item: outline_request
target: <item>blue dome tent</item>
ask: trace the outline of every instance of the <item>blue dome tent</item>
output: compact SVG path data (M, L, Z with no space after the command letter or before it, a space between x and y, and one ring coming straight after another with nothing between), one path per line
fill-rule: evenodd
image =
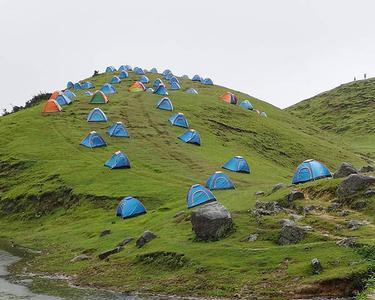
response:
M123 218L122 219L135 217L144 214L148 213L147 212L145 208L141 202L137 199L132 197L124 197L126 198L122 199L118 206L116 210L116 216Z
M216 201L216 199L212 192L203 186L199 184L194 184L196 185L191 186L187 194L186 200L187 204L187 207L190 208L206 203Z
M198 92L193 88L188 88L190 89L186 90L186 93L191 94L198 94Z
M70 99L73 100L77 97L76 96L73 92L69 90L66 90L62 93Z
M111 84L107 83L105 84L104 84L100 90L105 94L108 95L106 94L111 94L116 93L116 90Z
M90 82L86 82L82 84L81 87L83 89L89 89L94 88L94 85Z
M99 108L95 108L93 109L92 109L87 118L87 122L107 122L108 120L106 116L103 111Z
M141 83L145 84L149 83L149 80L147 76L143 75L142 75L139 80Z
M119 77L120 79L124 79L129 77L128 72L124 70L120 72Z
M155 89L158 88L159 85L162 84L164 85L161 79L159 78L158 78L153 82L153 86Z
M169 81L172 77L174 77L173 73L171 72L169 73L165 76L165 79Z
M170 73L171 73L171 70L167 69L163 71L162 74L164 76L165 76Z
M187 143L194 144L199 146L201 145L201 141L199 133L193 129L190 129L180 136L177 138Z
M202 80L202 77L196 74L196 75L193 76L192 81L199 82L203 81Z
M123 124L122 122L115 122L107 131L108 135L112 137L129 137L129 134L126 128Z
M73 89L74 87L74 83L70 81L67 83L67 89Z
M252 105L248 100L246 100L242 101L239 105L241 107L247 110L253 110L253 106Z
M159 101L157 102L156 107L157 108L162 110L173 111L173 105L169 98L165 97L163 98Z
M79 83L75 83L74 86L74 90L81 90L82 88L81 84Z
M169 121L172 125L185 128L188 128L189 126L188 122L185 117L183 113L177 113L170 117Z
M170 85L170 89L173 90L180 90L181 88L178 82L173 81Z
M220 171L213 173L208 179L205 186L209 189L212 190L230 189L234 189L235 187L234 185L226 174Z
M307 160L306 160L299 165L296 170L292 180L292 184L295 184L302 183L319 179L327 177L331 177L331 174L329 170L325 165L318 161L311 159Z
M246 173L250 173L250 168L246 160L241 156L235 156L226 163L224 164L222 168L235 172Z
M176 82L179 83L179 81L177 77L173 76L169 79L170 84L172 84L172 82Z
M158 72L156 68L155 67L151 69L150 72L154 74L157 74Z
M166 87L162 84L161 84L155 89L154 94L162 95L163 96L167 96L168 94Z
M112 73L116 71L115 67L113 66L108 66L106 69L106 73Z
M110 84L119 84L121 81L121 79L117 76L113 76L110 82Z
M209 78L204 79L202 82L204 85L213 85L213 81Z
M128 168L130 168L130 162L128 158L125 154L120 151L116 151L111 157L104 165L105 166L111 169Z
M70 104L72 102L70 98L63 94L61 94L57 96L55 100L60 106L62 106Z
M131 71L132 69L130 65L124 65L120 66L118 70L119 72L126 71Z
M93 131L89 133L80 144L81 145L90 148L104 147L108 145L106 143L104 140L99 134L94 131Z
M138 67L135 67L134 69L134 73L138 75L145 75L145 73L143 69Z

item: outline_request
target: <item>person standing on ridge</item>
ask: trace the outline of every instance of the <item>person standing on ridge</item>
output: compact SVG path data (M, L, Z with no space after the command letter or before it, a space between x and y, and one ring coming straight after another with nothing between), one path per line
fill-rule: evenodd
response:
M364 78L366 81L367 76L366 72L365 74L364 72Z

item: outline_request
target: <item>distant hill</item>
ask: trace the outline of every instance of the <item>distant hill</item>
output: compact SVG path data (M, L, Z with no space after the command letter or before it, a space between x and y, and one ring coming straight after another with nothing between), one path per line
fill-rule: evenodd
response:
M287 111L300 118L313 124L321 129L336 133L343 135L375 135L375 78L347 83L328 91L319 94L313 97L300 102L286 109Z

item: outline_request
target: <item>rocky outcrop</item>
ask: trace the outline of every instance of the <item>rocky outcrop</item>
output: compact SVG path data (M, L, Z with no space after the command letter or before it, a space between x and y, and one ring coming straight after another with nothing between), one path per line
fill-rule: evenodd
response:
M139 248L143 247L145 244L149 243L149 242L157 237L155 234L148 230L147 230L138 238L136 242L136 246Z
M343 178L348 176L352 174L358 174L358 172L351 164L344 162L343 162L335 173L334 172L333 178Z
M103 260L107 258L111 255L121 252L123 249L123 247L119 246L115 248L107 251L103 252L98 256L100 260Z
M268 202L256 201L255 207L252 211L252 212L255 216L268 215L272 215L277 213L281 211L282 209L278 202L274 201Z
M227 235L233 228L233 222L230 214L224 206L218 202L212 202L199 207L198 209L192 212L191 218L192 228L195 233L198 240L209 241L215 241L220 239Z
M356 230L360 228L360 226L364 225L360 222L356 220L350 220L347 224L347 228L351 230Z
M356 244L357 238L358 237L346 237L344 238L343 238L336 242L337 245L343 247L352 247Z
M289 202L292 202L296 200L304 199L305 197L303 192L297 190L293 190L286 196L286 200Z
M337 195L341 198L350 198L356 195L360 192L375 184L375 177L369 176L360 175L356 174L353 174L341 182L337 189Z
M280 232L280 236L278 242L281 245L286 245L295 244L302 240L304 238L305 234L305 228L302 227L297 225L293 222L289 220L286 220L286 221L282 223L282 227Z
M373 166L367 165L369 166L363 166L359 171L360 173L364 173L373 172L375 171L375 168Z

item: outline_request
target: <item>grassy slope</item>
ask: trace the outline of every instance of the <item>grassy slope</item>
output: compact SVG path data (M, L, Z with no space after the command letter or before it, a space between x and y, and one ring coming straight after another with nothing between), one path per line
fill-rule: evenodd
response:
M300 102L286 109L296 116L317 126L323 130L336 133L341 136L343 140L350 141L353 150L367 155L374 159L375 145L375 121L374 117L375 101L375 78L358 81L345 84Z
M1 235L33 248L44 249L44 254L34 259L33 270L82 274L77 280L82 283L116 287L123 290L135 290L186 294L230 296L247 286L247 293L277 294L279 290L287 289L286 283L297 277L301 283L346 276L363 271L369 266L355 251L338 247L330 240L323 239L317 234L310 234L304 243L285 247L277 246L277 218L266 218L263 232L247 210L255 204L254 191L267 188L280 181L289 182L295 165L307 158L318 158L331 168L344 160L361 166L362 160L342 147L331 133L324 133L279 109L252 97L239 93L240 99L249 99L257 109L267 112L269 118L261 118L256 114L222 102L217 97L227 89L220 87L210 87L182 80L183 90L194 85L200 95L187 95L183 91L169 92L176 111L184 112L192 128L201 132L202 147L185 144L176 138L185 130L170 125L167 121L171 113L155 109L154 104L161 97L144 93L129 93L127 89L137 76L133 75L116 87L119 93L110 96L109 104L101 106L111 121L123 121L129 129L131 139L108 138L104 131L110 124L88 124L85 117L93 106L88 104L89 98L79 92L77 100L60 114L42 115L38 106L0 119L1 162L6 162L0 181L2 211L10 213L0 219ZM251 175L229 173L237 186L237 190L215 192L217 199L230 209L237 227L236 232L226 239L213 243L194 243L190 222L173 223L175 212L185 211L185 195L190 185L204 182L208 176L234 155L242 155L247 159L252 169ZM132 245L103 263L96 258L97 253L115 246L126 236L138 237L147 228L158 234L158 238L139 251ZM171 251L185 254L190 263L182 268L174 268L157 263L145 265L135 262L135 255L154 251ZM124 221L114 218L114 210L118 199L131 194L141 199L149 211L147 215ZM130 158L133 169L110 171L102 164L117 150L123 150ZM78 144L91 129L100 132L109 144L107 148L90 150ZM318 276L310 276L309 263L312 257L320 257L327 266L324 273ZM87 262L72 264L69 259L87 249L95 257ZM260 240L250 244L239 242L241 238L258 230L262 232ZM109 81L112 75L103 74L90 79L97 87ZM107 228L112 230L113 234L99 239L99 233ZM329 265L329 261L340 259L340 266ZM197 266L203 266L206 272L196 273ZM43 214L54 206L58 207L50 213Z

